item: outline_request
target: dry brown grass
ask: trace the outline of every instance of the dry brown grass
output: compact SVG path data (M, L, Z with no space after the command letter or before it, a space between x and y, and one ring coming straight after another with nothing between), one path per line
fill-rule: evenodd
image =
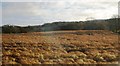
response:
M1 63L6 64L19 64L17 63L24 64L90 64L107 63L105 64L114 63L118 63L118 56L119 50L116 48L120 48L118 42L118 35L113 33L109 31L99 30L77 30L73 31L61 31L43 32L24 33L20 34L3 34L2 37L2 43L3 49L2 47L3 54L2 58L3 62Z

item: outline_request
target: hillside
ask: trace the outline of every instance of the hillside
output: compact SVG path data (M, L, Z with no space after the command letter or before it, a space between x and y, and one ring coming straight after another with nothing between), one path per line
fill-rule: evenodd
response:
M118 33L120 33L120 27L119 18L115 18L113 19L99 20L85 21L80 21L66 22L62 21L64 22L56 22L50 23L46 23L42 25L30 26L21 27L21 26L10 25L6 25L2 26L2 33L20 33L35 32L49 31L53 31L66 30L108 30Z

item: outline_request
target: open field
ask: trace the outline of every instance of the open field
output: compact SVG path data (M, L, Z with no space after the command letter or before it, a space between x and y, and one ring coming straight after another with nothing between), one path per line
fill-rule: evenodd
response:
M25 33L17 34L2 34L2 50L3 54L2 56L3 64L111 64L118 63L118 54L120 50L117 49L120 48L118 41L118 35L113 33L109 31L99 30L75 30L73 31L60 31L42 32Z

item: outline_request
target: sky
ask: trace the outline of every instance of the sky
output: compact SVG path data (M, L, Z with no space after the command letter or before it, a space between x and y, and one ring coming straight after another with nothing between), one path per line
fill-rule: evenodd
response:
M118 4L119 0L1 0L0 6L0 13L2 13L0 20L1 20L0 23L1 21L0 25L10 24L11 25L18 25L22 26L33 25L40 25L46 23L56 22L61 21L84 21L88 19L108 19L112 17L114 15L118 14Z

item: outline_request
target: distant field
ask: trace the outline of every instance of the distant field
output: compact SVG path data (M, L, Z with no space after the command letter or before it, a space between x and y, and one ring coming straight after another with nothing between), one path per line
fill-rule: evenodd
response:
M117 64L119 59L118 56L119 51L118 48L120 48L118 42L118 35L110 31L100 30L76 30L72 31L60 31L42 32L23 33L17 34L2 34L2 47L3 45L2 52L3 52L2 61L3 64Z

